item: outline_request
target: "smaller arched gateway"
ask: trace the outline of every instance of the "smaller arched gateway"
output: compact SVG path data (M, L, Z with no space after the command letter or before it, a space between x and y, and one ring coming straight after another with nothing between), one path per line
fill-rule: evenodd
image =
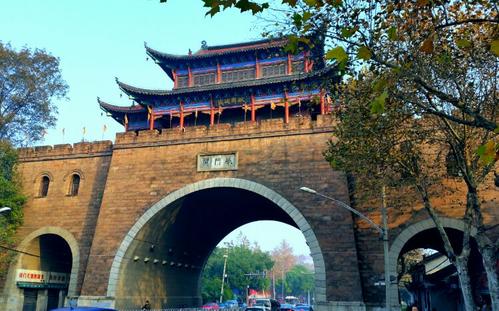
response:
M215 178L188 185L168 195L149 208L128 232L119 249L112 265L107 292L107 297L115 297L115 307L130 309L149 298L156 303L155 308L178 307L195 307L201 305L200 290L200 279L203 267L212 250L225 235L244 224L259 220L273 220L283 222L298 228L302 231L309 246L314 261L317 299L321 302L325 302L325 269L323 257L317 239L310 226L299 210L277 192L260 184L247 180L232 178Z
M460 310L459 305L463 305L456 269L452 265L445 254L442 239L432 219L427 219L411 225L401 232L394 240L390 248L390 275L397 275L397 264L401 256L406 252L417 249L423 249L430 250L435 253L425 254L424 259L420 264L423 270L419 272L413 268L413 275L419 280L413 280L412 291L411 295L407 293L403 296L410 295L411 303L416 303L420 308L427 309L435 308L440 310L444 305L447 310ZM465 226L463 221L456 219L440 217L441 222L454 249L459 252L462 246L462 239ZM477 249L475 241L471 239L471 252L469 260L469 272L472 279L477 277L483 273L482 261ZM402 301L401 288L393 283L390 289L390 301L392 306L396 306ZM434 282L438 281L438 287L428 281L419 278L430 278L434 272ZM416 288L416 284L428 284L423 288ZM471 232L472 237L477 233L474 227ZM476 284L475 280L471 282Z
M17 258L10 270L5 291L7 295L6 310L21 310L25 311L48 310L63 306L67 297L76 296L76 282L79 266L79 254L77 242L72 234L63 229L55 227L45 227L37 230L28 235L17 247L18 253Z

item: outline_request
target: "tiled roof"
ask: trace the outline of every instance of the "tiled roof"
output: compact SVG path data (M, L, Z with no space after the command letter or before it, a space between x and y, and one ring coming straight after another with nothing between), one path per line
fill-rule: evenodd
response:
M131 114L132 113L142 113L146 112L146 108L140 105L136 105L127 107L113 105L105 102L97 98L97 100L101 108L105 111L112 113L117 113L115 112Z
M299 81L314 77L319 77L330 74L335 71L335 67L330 66L317 71L307 73L303 73L264 78L233 82L198 86L174 89L172 90L154 90L135 87L119 81L117 78L117 82L121 90L131 96L139 96L143 95L150 96L172 96L177 95L192 94L209 91L214 91L239 88L246 88L255 86L259 86L275 84L294 81Z
M145 44L147 54L159 61L184 60L186 61L207 58L224 55L244 52L251 51L262 50L270 48L282 47L289 41L285 38L279 38L277 39L267 39L249 42L233 44L208 47L209 46L203 47L198 51L190 55L178 55L161 52L151 48Z

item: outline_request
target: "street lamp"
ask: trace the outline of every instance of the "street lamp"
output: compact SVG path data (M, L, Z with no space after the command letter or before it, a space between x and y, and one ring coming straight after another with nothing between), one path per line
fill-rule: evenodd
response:
M220 298L219 302L222 303L223 297L224 281L225 281L226 273L226 265L228 256L228 252L227 252L223 255L224 261L223 271L222 278L222 283L221 287Z
M320 193L313 189L306 187L301 187L300 190L306 192L319 196L334 202L339 206L353 213L361 218L365 220L374 228L380 233L383 241L384 251L384 266L385 288L385 294L386 310L389 311L390 309L390 283L391 281L389 275L389 243L388 239L387 216L386 210L384 202L382 205L382 216L383 228L375 223L369 218L360 212L351 207L345 203L341 201Z
M0 210L0 214L6 212L10 212L11 210L11 208L9 207L3 206L5 207L1 207Z

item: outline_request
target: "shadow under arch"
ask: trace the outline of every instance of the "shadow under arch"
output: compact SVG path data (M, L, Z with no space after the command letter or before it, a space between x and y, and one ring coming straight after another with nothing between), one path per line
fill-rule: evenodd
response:
M60 227L46 226L48 227L43 227L36 230L27 235L17 247L17 251L23 252L27 251L31 242L40 236L50 234L59 236L67 243L70 249L72 258L72 263L70 277L70 281L68 287L68 296L76 296L77 280L79 271L80 259L78 243L74 236L68 231ZM11 292L16 289L15 282L15 271L20 268L22 261L22 252L16 259L14 267L11 267L8 277L10 281L9 284L11 284L7 290Z
M311 227L300 211L281 195L275 191L261 184L249 180L234 178L214 178L201 181L191 184L172 192L151 206L136 222L128 232L119 247L113 261L110 272L107 290L107 297L116 297L116 293L120 270L125 254L140 231L154 216L174 202L192 193L213 188L232 188L244 190L258 195L272 202L290 217L304 236L306 241L310 248L315 270L316 302L326 302L326 290L325 267L323 256L317 239Z
M390 245L389 254L390 269L389 274L391 276L397 275L397 264L398 258L404 247L413 237L422 232L427 230L436 229L434 221L430 218L411 225L402 231L394 240ZM444 228L449 229L453 229L462 232L464 231L465 225L462 220L445 217L440 217L440 220ZM390 287L390 306L396 306L399 304L398 299L398 287L392 284ZM476 228L472 228L470 233L473 238L476 234Z

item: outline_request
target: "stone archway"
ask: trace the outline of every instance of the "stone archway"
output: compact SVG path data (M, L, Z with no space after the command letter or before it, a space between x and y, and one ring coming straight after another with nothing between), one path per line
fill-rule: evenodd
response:
M255 194L273 203L289 216L303 234L310 249L314 264L316 285L316 302L326 302L326 289L325 266L323 256L317 239L308 222L296 207L278 193L271 189L258 183L248 180L233 178L214 178L193 183L171 193L150 207L136 222L128 232L122 242L114 258L110 272L107 293L107 297L116 297L116 293L120 270L125 254L139 232L150 220L162 210L174 202L195 192L215 188L231 188L244 190Z
M76 289L80 267L80 259L78 242L70 232L64 229L57 227L49 226L40 228L27 235L17 247L17 249L20 253L11 266L7 278L6 287L4 292L7 298L6 304L8 309L16 310L22 306L22 297L20 292L16 285L16 273L17 269L21 268L22 263L23 253L27 252L31 242L36 239L46 235L54 235L65 241L69 247L71 254L71 268L67 296L71 297L77 295Z
M404 246L411 238L424 231L436 228L433 219L427 219L411 225L405 229L398 235L390 246L389 255L390 268L389 275L397 275L397 266L398 258ZM440 220L444 228L454 229L460 231L464 231L464 222L460 220L451 218L441 217ZM398 286L390 285L390 305L393 306L398 305ZM476 235L476 230L474 227L471 232L471 236Z

